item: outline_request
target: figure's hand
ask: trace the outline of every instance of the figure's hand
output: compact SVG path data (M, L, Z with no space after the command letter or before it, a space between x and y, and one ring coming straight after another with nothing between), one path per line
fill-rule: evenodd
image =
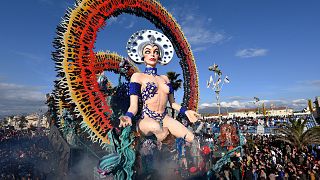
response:
M122 116L118 119L120 119L120 122L119 127L123 127L130 126L132 125L132 121L130 117L126 116Z
M190 122L194 123L199 120L199 118L202 116L200 114L196 113L196 112L191 110L187 110L185 113L188 118Z

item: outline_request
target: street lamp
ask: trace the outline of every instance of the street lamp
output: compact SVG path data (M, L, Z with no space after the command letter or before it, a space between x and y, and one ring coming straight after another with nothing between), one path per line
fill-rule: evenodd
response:
M210 88L215 92L216 96L217 103L218 109L218 113L220 121L222 119L221 112L220 95L220 93L224 84L224 83L228 83L230 82L227 75L226 77L225 75L223 82L222 79L222 71L219 69L217 64L215 64L211 66L210 65L208 69L214 73L214 76L211 75L209 79L208 81L207 79L207 88Z

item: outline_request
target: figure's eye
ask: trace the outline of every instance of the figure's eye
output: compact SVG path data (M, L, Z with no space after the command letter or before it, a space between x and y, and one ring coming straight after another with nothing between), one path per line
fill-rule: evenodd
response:
M148 50L144 52L146 53L144 54L150 54L150 51Z
M157 50L155 50L154 54L155 54L159 55L159 51Z

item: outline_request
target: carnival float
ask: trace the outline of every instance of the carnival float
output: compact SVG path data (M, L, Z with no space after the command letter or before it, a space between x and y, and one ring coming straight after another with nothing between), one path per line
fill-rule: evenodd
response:
M186 119L197 116L199 98L198 75L196 64L191 48L180 26L170 13L156 0L77 0L72 8L68 9L57 29L57 35L53 41L54 51L51 56L55 62L57 80L54 81L54 91L47 96L51 125L55 127L70 146L76 147L85 145L77 142L80 136L86 136L94 144L98 144L105 154L99 161L97 171L104 175L113 175L115 179L132 179L134 174L133 168L139 148L136 142L149 143L149 139L136 130L140 125L136 122L145 114L151 118L162 117L158 121L161 130L166 128L165 116L150 110L146 112L146 101L162 93L157 90L157 86L144 87L151 93L134 94L137 90L132 85L133 74L149 74L140 70L134 63L144 63L141 58L144 54L139 53L137 47L143 44L145 39L157 45L161 64L166 64L172 59L174 52L178 58L183 74L183 97L181 105L176 105L180 110L179 117ZM95 44L98 32L103 29L108 28L108 19L119 16L124 13L130 14L148 19L158 30L142 30L134 33L128 40L128 44L123 46L127 51L128 55L121 55L107 50L95 52ZM227 149L225 155L214 165L208 171L208 178L224 164L234 153L240 149L243 142L241 134L235 127L224 124L221 128L221 135L217 138L223 147L235 147ZM184 141L194 142L192 134L188 134L186 129L185 134L173 133L176 138L180 139L178 144L182 145ZM136 104L138 111L134 113L127 111L132 105L130 101L132 95L140 96ZM109 77L105 76L106 71L116 74L119 78L118 84L112 84ZM125 122L129 116L131 124ZM204 153L208 153L209 149L205 148ZM169 86L167 94L171 91ZM158 138L158 134L152 133Z

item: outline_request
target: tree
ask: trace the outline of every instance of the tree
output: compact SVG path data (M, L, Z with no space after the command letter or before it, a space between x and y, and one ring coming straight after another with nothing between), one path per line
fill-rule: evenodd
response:
M174 91L177 91L180 87L181 89L182 84L182 80L177 78L181 75L175 72L169 71L171 72L167 72L167 76L172 86Z
M6 125L8 125L8 120L5 118L3 119L1 124L5 126Z
M20 129L24 129L22 128L26 127L26 125L28 122L26 119L26 117L22 115L19 119L18 122L19 120L19 124L18 125Z
M297 148L299 152L302 152L302 149L306 146L314 144L320 144L320 126L316 126L304 131L305 126L307 122L307 120L297 119L299 120L290 120L291 124L285 124L283 128L278 128L277 131L279 135L276 139L287 143Z
M167 72L167 76L171 84L174 91L176 91L180 88L182 87L182 80L177 78L181 75L175 72L169 71L171 72ZM175 111L176 110L172 109L172 117L176 116L175 115Z

